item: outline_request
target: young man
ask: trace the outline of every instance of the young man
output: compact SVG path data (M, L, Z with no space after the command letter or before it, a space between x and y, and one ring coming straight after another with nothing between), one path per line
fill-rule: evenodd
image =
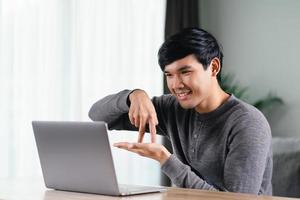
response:
M223 55L217 40L210 34L202 29L194 28L188 28L166 40L161 47L158 54L160 67L166 76L168 87L171 92L171 95L164 95L150 99L145 91L139 89L131 91L125 90L113 95L108 96L100 100L93 105L89 113L91 119L97 121L107 121L109 129L139 130L138 143L131 143L123 142L115 144L115 146L156 160L160 162L162 171L171 179L174 184L180 187L271 195L272 191L271 179L272 175L272 162L271 133L269 125L262 113L252 106L241 101L232 94L228 94L221 89L219 83ZM155 133L165 136L171 141L174 153L172 154L162 145L155 143ZM142 143L144 134L148 128L151 134L151 143Z

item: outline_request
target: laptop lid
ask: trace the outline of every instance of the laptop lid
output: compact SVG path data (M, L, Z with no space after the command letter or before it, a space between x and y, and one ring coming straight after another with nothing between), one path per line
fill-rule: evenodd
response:
M120 195L109 141L106 124L103 122L66 122L44 121L33 121L32 124L41 165L44 179L46 187L61 190L94 193L110 195Z

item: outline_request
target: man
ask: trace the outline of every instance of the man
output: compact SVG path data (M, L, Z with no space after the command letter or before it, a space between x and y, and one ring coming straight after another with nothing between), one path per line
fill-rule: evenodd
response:
M166 76L167 84L171 94L150 99L145 91L139 89L131 91L125 90L113 95L108 96L95 103L88 114L92 120L106 121L110 129L139 130L139 137L137 143L122 142L114 144L115 146L156 160L160 162L162 171L171 179L174 184L180 187L270 195L272 194L271 178L272 174L272 163L271 132L268 123L263 115L254 107L241 101L232 94L226 94L219 85L223 54L217 41L211 34L201 29L195 28L188 28L166 40L161 47L158 54L160 67ZM155 133L165 136L171 141L174 153L172 154L162 145L155 143ZM149 129L151 136L151 143L142 143L144 134Z

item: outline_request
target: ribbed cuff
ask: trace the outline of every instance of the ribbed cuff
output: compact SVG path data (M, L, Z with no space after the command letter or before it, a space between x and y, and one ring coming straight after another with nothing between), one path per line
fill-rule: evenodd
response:
M127 113L129 110L129 105L127 103L129 96L129 94L134 90L124 90L119 93L120 96L117 103L118 109L120 109L122 112Z
M130 94L137 90L142 90L138 88L136 89L130 90L128 94L127 93L127 97L126 102L128 107L130 107L131 103L129 97Z
M164 173L172 180L176 179L181 173L183 173L186 167L186 165L181 162L176 156L172 154L169 158L161 167L162 172Z

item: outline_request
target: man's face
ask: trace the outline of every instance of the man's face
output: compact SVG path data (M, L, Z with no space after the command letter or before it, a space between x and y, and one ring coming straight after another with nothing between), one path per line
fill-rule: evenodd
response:
M216 79L216 77L212 75L211 65L205 71L202 64L198 62L195 56L192 54L181 59L177 60L170 64L165 66L165 73L168 87L170 91L177 99L182 107L186 109L196 108L198 106L202 107L203 106L207 106L207 99L212 91L213 79Z

